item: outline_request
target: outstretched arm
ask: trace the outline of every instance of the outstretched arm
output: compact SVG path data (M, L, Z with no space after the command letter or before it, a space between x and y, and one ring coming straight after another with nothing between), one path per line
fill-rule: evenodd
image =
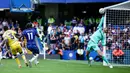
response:
M103 28L104 17L103 15L97 28L98 29L102 28L101 29Z

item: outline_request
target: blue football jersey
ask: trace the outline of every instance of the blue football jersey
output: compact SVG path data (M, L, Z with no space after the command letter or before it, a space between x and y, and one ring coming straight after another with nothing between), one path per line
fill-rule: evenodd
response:
M35 43L36 35L38 35L38 34L35 28L31 28L29 29L25 29L22 34L26 39L27 40L27 44L31 43L29 44L31 44Z

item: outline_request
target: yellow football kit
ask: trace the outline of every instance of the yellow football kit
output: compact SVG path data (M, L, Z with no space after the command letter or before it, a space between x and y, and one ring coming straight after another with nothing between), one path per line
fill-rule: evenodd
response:
M3 37L3 38L8 40L8 42L7 42L11 50L13 55L16 55L18 53L16 52L22 53L22 48L19 41L18 40L15 36L16 32L12 30L8 30L4 32Z

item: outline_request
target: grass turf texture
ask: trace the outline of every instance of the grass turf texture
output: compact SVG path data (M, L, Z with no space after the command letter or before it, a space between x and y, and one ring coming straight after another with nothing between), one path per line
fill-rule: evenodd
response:
M86 61L82 61L66 60L41 60L40 58L39 62L40 62L36 67L33 62L32 64L32 68L26 67L22 60L21 59L22 64L22 68L18 68L17 63L16 65L15 60L11 59L4 59L3 61L2 59L2 64L4 65L0 65L0 73L130 73L130 67L115 67L112 69L108 68L110 67L105 67L101 65L103 64L94 62L92 66L90 68Z

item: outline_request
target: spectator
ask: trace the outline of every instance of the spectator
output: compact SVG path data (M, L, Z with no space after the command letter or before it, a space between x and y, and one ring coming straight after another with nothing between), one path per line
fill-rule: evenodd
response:
M72 34L71 39L72 50L73 49L75 49L75 39L74 34Z
M38 23L35 19L33 22L33 26L36 27L38 26Z
M125 26L123 30L125 33L128 31L127 27Z
M64 23L66 26L71 26L71 21L65 20Z
M75 40L74 41L74 49L77 49L79 44L79 40L78 37L79 39L78 35L74 35Z
M78 25L79 26L83 26L84 25L84 21L85 20L81 19Z
M51 49L55 49L56 47L57 37L55 31L50 37L50 41Z
M78 26L76 26L78 25L74 26L73 30L73 34L74 32L75 34L79 32L77 32L78 30Z
M89 30L89 34L87 35L91 36L92 34L92 32L90 28Z
M42 26L42 18L39 16L38 15L37 19L36 19L39 25Z
M14 24L11 20L9 24L9 29L12 29Z
M116 31L113 27L111 31L113 33L111 34L116 34Z
M65 45L69 46L71 41L71 40L70 36L66 33L66 36L64 38Z
M48 24L54 25L55 21L54 17L52 16L51 15L48 19Z
M128 40L129 46L130 44L130 36Z
M113 40L111 45L111 49L115 49L116 47L116 40Z
M84 43L85 39L84 41L84 35L82 33L79 37L80 44L80 48L83 49L84 49Z
M123 63L124 57L124 53L118 46L113 50L112 55L113 53L114 62L117 63L115 62Z
M4 21L2 23L3 26L8 26L8 23L5 18Z
M107 45L108 49L111 49L112 42L109 38L107 41L106 47Z
M129 49L129 44L127 40L128 39L124 39L124 49Z
M79 25L78 30L80 34L84 34L85 32L85 27L84 26L80 26Z
M17 20L16 23L13 25L15 29L18 29L19 28L19 24Z
M51 24L50 24L47 30L48 31L48 35L50 35L53 28Z
M64 27L62 23L61 22L59 27L61 31L62 33L63 31Z
M73 27L74 26L77 24L77 17L74 17L71 22Z

